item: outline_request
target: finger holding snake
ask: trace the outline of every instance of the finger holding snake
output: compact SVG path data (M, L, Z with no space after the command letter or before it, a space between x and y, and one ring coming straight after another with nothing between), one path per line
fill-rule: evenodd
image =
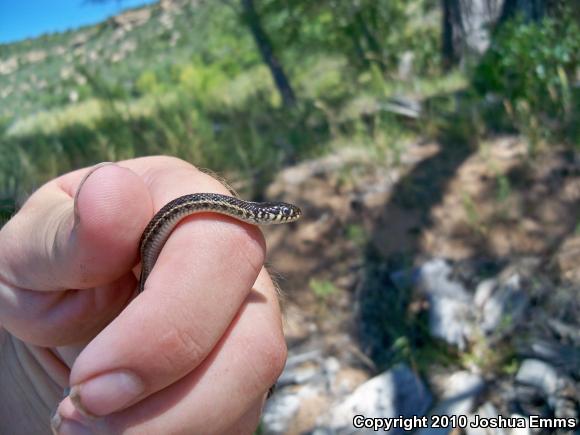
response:
M274 287L262 267L265 251L262 235L256 227L231 217L202 210L177 222L150 272L145 291L125 306L138 283L130 267L138 260L134 249L151 214L175 198L197 192L207 192L227 195L229 191L214 179L176 158L149 157L98 168L85 179L73 205L76 190L88 171L68 174L46 189L41 200L30 199L29 211L4 238L15 245L15 235L42 226L42 221L31 216L44 213L44 221L51 222L44 231L45 248L52 237L57 254L48 255L49 250L23 247L21 254L8 260L0 254L0 260L9 263L3 278L11 300L28 298L38 317L33 326L14 320L10 307L0 314L9 331L31 345L53 346L55 355L72 365L70 382L73 387L71 396L60 403L57 426L65 430L68 424L84 424L95 433L141 433L149 429L200 430L204 433L226 433L249 415L257 415L264 395L283 367L286 352ZM32 275L18 282L19 272L34 263L41 264ZM83 340L90 341L75 360L73 351ZM120 194L128 185L132 186L129 194ZM62 270L56 277L49 271ZM195 402L196 412L188 408ZM228 413L215 413L216 408Z

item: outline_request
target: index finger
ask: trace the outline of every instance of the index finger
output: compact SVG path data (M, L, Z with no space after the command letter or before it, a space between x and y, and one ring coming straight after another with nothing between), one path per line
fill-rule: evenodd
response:
M180 379L199 365L217 343L235 316L252 287L264 261L265 243L260 231L255 227L218 214L203 213L188 217L178 224L164 247L148 280L148 289L138 297L106 328L86 347L73 366L70 382L85 411L97 415L105 415L124 408ZM122 163L141 176L150 190L155 211L170 200L187 193L206 192L228 194L227 189L214 179L182 161L164 157L149 157Z

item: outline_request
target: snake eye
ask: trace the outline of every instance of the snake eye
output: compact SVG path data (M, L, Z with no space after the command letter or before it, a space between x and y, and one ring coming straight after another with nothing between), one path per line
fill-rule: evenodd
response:
M285 216L289 216L291 215L291 211L290 208L286 207L282 207L281 210L282 214Z

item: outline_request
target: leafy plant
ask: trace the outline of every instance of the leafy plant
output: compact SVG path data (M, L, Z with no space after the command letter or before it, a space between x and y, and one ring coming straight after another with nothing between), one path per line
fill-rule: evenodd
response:
M192 63L184 66L181 70L179 77L179 82L182 87L191 94L194 99L203 101L207 103L212 97L212 93L224 85L227 81L227 77L223 70L216 64L205 66L201 63Z
M368 241L368 236L363 226L359 224L349 224L346 229L346 236L348 240L349 240L358 247L363 247Z
M158 78L154 71L147 70L147 71L142 72L136 82L136 87L138 91L142 94L152 94L160 92L163 88L159 82Z
M483 333L478 333L472 340L469 349L460 355L461 364L467 367L471 367L475 366L484 373L494 373L501 372L507 374L512 374L518 365L513 340L505 340L495 341L490 346L490 338L483 335ZM509 327L510 319L502 319L502 328Z
M563 129L578 116L571 85L580 67L580 25L573 19L564 17L560 19L546 18L540 22L526 22L519 18L509 21L503 25L495 36L493 43L480 63L474 71L472 79L476 90L483 94L492 93L503 99L506 111L515 124L530 140L530 153L535 153L539 145L549 132Z
M313 292L319 302L328 302L330 298L337 294L339 291L337 287L329 280L319 280L314 278L310 280L309 285Z

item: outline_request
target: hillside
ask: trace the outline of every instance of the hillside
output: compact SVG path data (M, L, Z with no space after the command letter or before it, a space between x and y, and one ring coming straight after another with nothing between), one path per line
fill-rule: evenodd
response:
M0 117L20 117L86 100L94 96L88 76L98 75L102 80L115 82L115 92L129 97L139 95L138 81L144 71L150 71L162 75L171 73L173 67L197 57L214 62L230 56L230 62L237 62L236 53L247 51L251 41L246 33L234 25L235 17L225 8L215 8L197 1L175 0L166 0L153 5L129 10L102 23L62 33L51 34L17 43L0 45ZM213 26L218 26L224 31L223 36L211 31Z

